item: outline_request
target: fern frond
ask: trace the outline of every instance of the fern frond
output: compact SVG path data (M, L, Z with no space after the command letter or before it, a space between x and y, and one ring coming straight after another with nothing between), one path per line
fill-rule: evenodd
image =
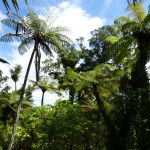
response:
M59 39L62 44L63 45L64 45L68 44L72 46L74 43L69 37L63 34L55 34L55 36Z
M53 56L52 53L52 52L48 44L44 42L41 42L40 45L41 48L46 55Z
M59 26L55 27L51 27L50 30L51 31L54 33L59 33L66 32L70 31L69 28L62 26Z
M1 58L0 59L1 64L2 63L6 63L9 64L7 61Z
M8 4L7 0L2 0L4 5L5 5L6 9L9 10L10 8L9 4Z
M124 59L125 58L129 56L130 54L131 45L134 43L134 39L131 37L126 37L123 39L121 39L112 46L113 51L114 61L117 63L121 63Z
M120 17L114 20L116 21L114 21L115 27L116 25L118 29L121 29L122 25L127 24L125 23L131 22L130 18L123 16L121 17Z
M52 44L54 42L59 43L59 44L58 50L61 46L61 51L62 50L62 46L61 45L66 45L67 44L73 45L73 42L70 38L63 34L64 32L68 32L70 30L66 27L60 26L56 27L51 27L47 32L47 36L48 38L46 39L50 39L53 40ZM60 42L62 44L60 45Z
M18 50L21 55L22 55L30 49L33 45L34 44L32 38L27 38L25 39L24 39L20 45L19 44Z
M128 12L128 17L132 19L131 20L142 24L142 22L146 16L146 12L144 8L140 5L136 4L135 5L131 4L130 4L127 9L126 11Z
M15 34L10 33L6 34L0 38L0 41L3 42L14 42L14 39L17 39L17 41L21 41L20 34L15 35L17 34Z
M50 27L56 19L57 18L56 11L57 11L56 8L51 8L53 9L48 9L44 14L44 20L47 24L49 28Z
M133 35L133 33L140 31L142 28L141 24L140 24L136 22L130 22L125 24L121 27L123 28L121 29L124 35L124 36L128 36L129 37Z
M72 81L77 80L75 81L79 80L77 81L82 80L86 80L83 76L78 73L74 72L70 67L67 67L67 71L66 69L68 76L68 78Z
M16 30L17 26L17 22L15 20L9 19L3 19L1 22L7 26L12 28L12 29Z
M20 10L19 9L19 8L17 0L12 0L12 3L16 11ZM10 9L10 8L9 4L7 0L2 0L4 5L5 5L5 6L8 12Z
M17 35L18 33L22 32L26 33L24 32L28 33L29 30L28 29L25 23L25 20L21 18L18 14L12 13L10 13L9 18L5 19L4 18L1 22L7 26L15 30Z
M141 4L146 0L127 0L128 4L132 4L133 2L134 6L136 4Z
M105 40L111 43L112 44L116 43L120 38L121 37L114 36L110 36L105 39Z
M10 11L8 16L10 19L17 20L19 22L25 23L25 20L18 14L11 12Z

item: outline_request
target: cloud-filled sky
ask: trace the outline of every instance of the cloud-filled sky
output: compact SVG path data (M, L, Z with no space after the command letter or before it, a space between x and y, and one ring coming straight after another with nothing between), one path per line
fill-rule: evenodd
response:
M126 0L65 0L67 1L61 0L32 0L27 0L31 3L30 4L38 14L42 17L44 17L46 10L56 7L56 12L57 18L54 23L53 25L56 26L63 26L67 27L71 30L68 34L68 36L74 41L74 43L76 38L83 37L85 38L85 42L84 44L88 46L88 42L87 41L90 37L90 31L92 31L104 25L111 24L113 23L113 20L122 15L125 15L125 11L124 11L127 6L127 4ZM19 81L18 86L19 88L22 84L25 72L26 72L27 65L30 57L31 51L29 51L23 55L22 56L18 53L17 46L19 45L18 41L13 43L0 43L0 58L6 59L10 64L11 65L1 64L0 70L1 69L4 73L5 75L10 76L9 69L15 66L15 64L19 64L22 65L23 69L20 80ZM54 103L54 101L58 98L56 95L52 94L46 93L45 99L45 103ZM18 13L23 17L27 14L23 0L19 0L19 3L20 9ZM0 20L4 19L6 16L6 12L7 12L1 1L0 2ZM36 105L40 105L41 94L38 90L38 92L34 92L34 99L36 99L35 103ZM0 37L6 33L10 32L10 28L6 27L0 23L0 28L2 29L0 32ZM32 65L31 71L29 77L29 79L35 79L34 72L34 65ZM14 83L10 80L9 79L9 84L13 87L14 87ZM43 55L43 60L47 57ZM147 6L149 5L144 4ZM13 8L12 11L14 11Z

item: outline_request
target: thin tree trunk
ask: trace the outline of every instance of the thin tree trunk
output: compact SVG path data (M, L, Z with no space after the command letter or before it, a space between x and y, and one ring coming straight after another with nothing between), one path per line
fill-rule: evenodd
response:
M35 60L35 64L36 78L36 82L40 81L39 80L40 70L40 66L41 54L39 49L36 50ZM38 45L37 43L37 47L38 49Z
M15 81L15 92L17 90L17 86Z
M45 91L42 91L42 95L41 104L42 107L44 104L44 97Z
M22 103L24 94L25 92L26 85L29 73L31 66L35 51L35 47L31 55L29 63L27 69L26 74L24 79L24 83L23 83L20 95L18 107L16 117L16 119L14 123L12 134L8 148L8 150L12 150L13 145L14 143L16 131L18 125L19 119L21 108Z
M70 87L69 92L69 98L72 104L74 103L74 96L75 96L74 92Z

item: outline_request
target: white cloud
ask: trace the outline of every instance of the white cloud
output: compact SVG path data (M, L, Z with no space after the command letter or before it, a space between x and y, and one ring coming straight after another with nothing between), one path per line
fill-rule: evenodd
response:
M1 19L2 21L5 17L6 19L6 15L4 15L0 10L0 30L1 28Z
M6 19L6 14L5 16L0 10L0 20L4 19L5 17Z
M10 43L11 46L18 47L20 44L20 42L15 41Z
M112 3L112 0L105 0L105 3L108 4Z
M57 94L53 93L45 92L44 99L44 105L47 104L54 104L55 103L58 98L59 100L59 96ZM34 104L40 106L41 104L42 93L41 90L36 90L38 91L33 92L33 94L34 100L35 98Z
M85 41L89 39L91 35L90 36L90 31L92 31L97 28L103 26L105 22L105 20L104 18L102 19L98 17L93 17L84 10L79 6L75 5L74 3L72 4L69 1L63 2L58 5L58 17L54 23L55 26L59 25L68 27L72 31L67 35L75 42L76 39L80 37L84 37L85 39ZM87 46L87 41L86 44Z

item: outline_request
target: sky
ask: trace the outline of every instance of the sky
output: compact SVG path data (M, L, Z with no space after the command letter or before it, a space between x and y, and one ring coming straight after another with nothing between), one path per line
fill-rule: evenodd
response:
M43 19L47 11L53 9L56 16L56 19L52 25L55 26L64 26L69 28L71 30L66 34L76 43L76 39L80 37L84 37L85 39L84 45L88 47L88 42L87 40L91 37L90 32L96 29L105 25L111 25L115 19L121 16L126 16L125 10L127 6L127 0L65 0L67 1L61 0L28 0L30 5L36 12ZM21 87L24 77L30 56L32 50L30 50L21 56L18 52L17 48L20 44L18 42L10 43L4 43L0 42L0 57L8 61L11 65L3 64L0 65L0 69L3 71L4 75L10 76L9 70L15 66L16 64L20 64L23 68L18 85L18 87ZM52 104L59 98L57 95L47 92L45 96L45 104ZM19 4L19 13L23 18L27 14L27 10L25 6L24 0L18 0ZM40 105L40 100L42 95L39 91L33 92L33 97L35 100L34 105ZM0 21L5 18L7 13L6 9L0 0ZM11 29L0 23L0 37L7 33L12 31ZM33 63L30 72L29 79L35 80L34 66ZM14 84L11 79L8 81L10 86L14 88ZM147 9L148 5L148 0L144 5L145 9ZM43 53L42 60L43 60L47 57ZM15 12L15 11L11 5L11 11Z

